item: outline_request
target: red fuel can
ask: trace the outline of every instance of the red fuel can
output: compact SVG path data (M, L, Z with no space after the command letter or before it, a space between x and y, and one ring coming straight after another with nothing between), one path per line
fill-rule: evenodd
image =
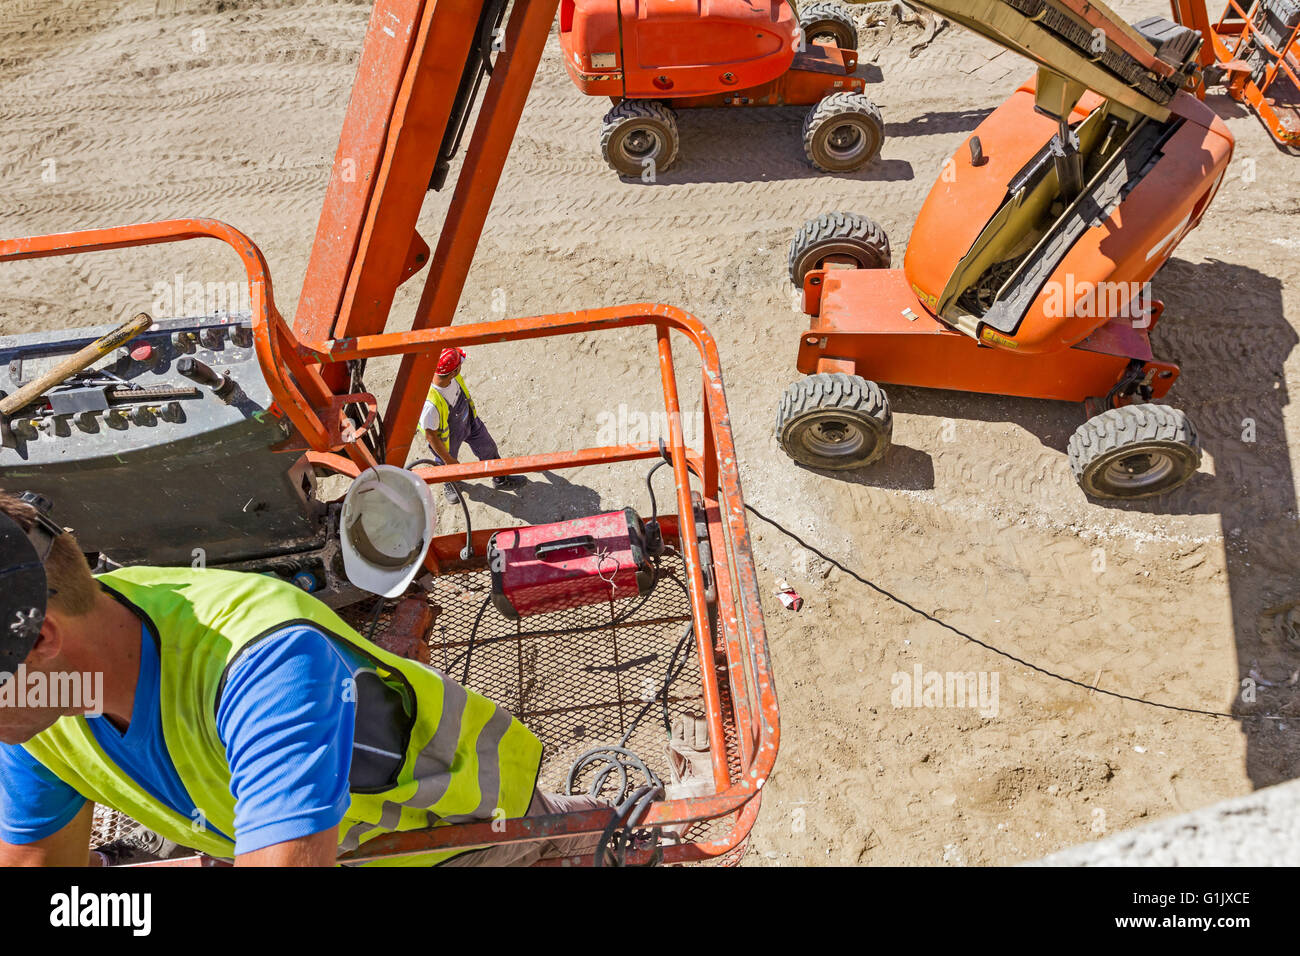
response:
M491 538L487 549L492 581L492 604L510 619L648 594L655 584L655 574L648 549L644 522L630 507L619 511L562 522L498 531Z

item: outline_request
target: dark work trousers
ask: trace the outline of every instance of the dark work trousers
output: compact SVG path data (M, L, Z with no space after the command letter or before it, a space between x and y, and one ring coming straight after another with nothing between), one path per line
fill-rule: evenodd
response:
M477 459L482 461L500 458L498 447L484 423L472 412L469 401L462 390L455 404L449 410L449 431L448 450L452 456L459 457L460 446L467 443ZM434 454L439 464L446 464Z

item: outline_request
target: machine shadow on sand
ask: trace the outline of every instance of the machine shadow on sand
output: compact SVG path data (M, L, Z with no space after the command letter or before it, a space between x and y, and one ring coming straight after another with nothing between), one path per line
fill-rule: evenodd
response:
M669 170L649 182L624 177L624 182L649 186L677 186L700 182L754 182L811 179L827 176L807 164L797 133L803 111L801 107L782 107L766 110L758 118L753 112L730 109L700 109L680 116L682 156ZM968 133L993 111L989 108L928 112L914 118L885 124L885 152L893 137L926 137L939 134ZM914 182L916 177L912 164L884 156L854 173L832 173L834 177L855 182ZM744 151L736 151L735 143L745 143Z
M829 176L856 182L913 182L916 176L911 163L883 156L857 172L827 174L808 166L798 134L804 108L793 106L757 111L718 108L684 112L678 119L682 143L681 156L670 169L649 182L625 177L623 182L655 186L701 183L735 183L813 179ZM972 110L932 111L908 119L886 123L885 153L892 138L970 132L992 111L992 107ZM736 149L736 143L744 143L744 149Z
M681 155L671 168L649 181L624 177L623 182L633 185L664 186L700 183L740 183L816 179L829 176L862 183L911 181L915 178L911 162L881 157L856 172L828 173L819 171L808 164L798 133L805 109L801 107L778 107L765 110L761 120L756 121L756 110L703 109L684 112L678 119L681 138Z
M953 134L971 132L988 116L993 112L993 107L947 111L931 111L903 120L885 123L885 127L887 138Z

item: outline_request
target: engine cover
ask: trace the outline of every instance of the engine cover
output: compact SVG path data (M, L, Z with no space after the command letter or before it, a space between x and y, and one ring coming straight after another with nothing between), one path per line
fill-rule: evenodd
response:
M796 53L798 20L789 4L781 0L561 0L560 37L566 68L577 86L586 93L613 97L666 99L713 94L730 89L742 90L775 80L789 69Z

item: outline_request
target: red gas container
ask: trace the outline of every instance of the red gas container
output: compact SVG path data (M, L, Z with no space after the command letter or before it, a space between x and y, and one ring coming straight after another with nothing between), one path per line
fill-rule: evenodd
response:
M498 531L489 540L488 555L492 581L492 603L502 614L511 619L574 607L595 604L649 593L656 580L648 549L644 522L630 507L619 511L564 522Z
M674 98L714 94L731 89L742 90L772 81L788 70L796 53L798 21L787 0L561 0L559 31L566 67L577 86L585 93L620 98Z

